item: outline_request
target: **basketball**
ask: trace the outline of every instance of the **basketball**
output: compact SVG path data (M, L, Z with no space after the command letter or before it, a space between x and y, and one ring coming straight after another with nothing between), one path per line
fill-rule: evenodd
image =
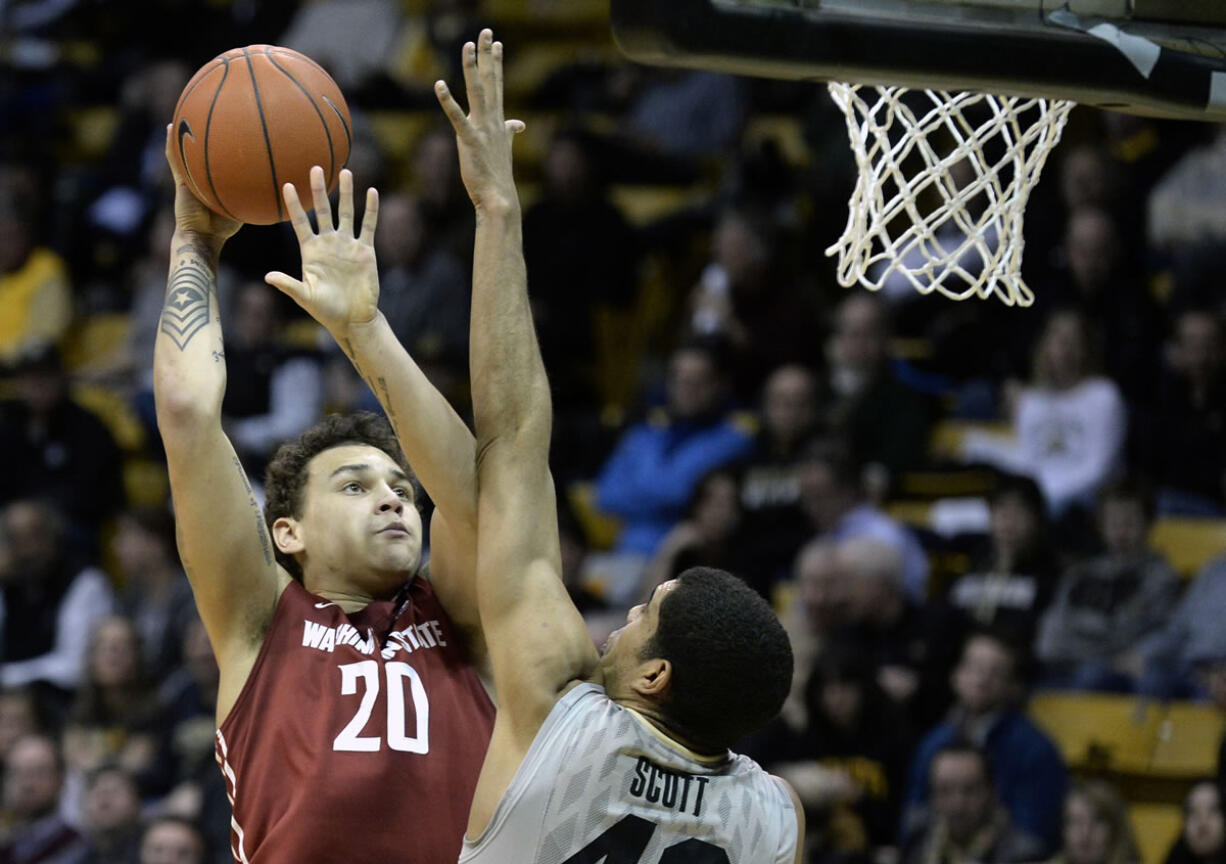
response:
M288 219L280 189L286 181L294 184L304 202L310 201L308 174L311 166L322 165L330 190L349 156L352 130L348 108L337 84L320 65L299 52L278 46L254 45L227 51L202 66L184 88L173 115L173 156L178 159L182 177L196 196L215 213L249 224L271 224Z

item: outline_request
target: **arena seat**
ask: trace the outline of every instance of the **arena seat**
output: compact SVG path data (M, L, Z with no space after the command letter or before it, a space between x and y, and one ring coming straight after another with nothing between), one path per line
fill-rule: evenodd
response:
M1162 864L1182 828L1182 808L1177 804L1134 803L1129 806L1128 812L1143 864Z
M1226 730L1226 715L1215 706L1194 702L1172 702L1167 706L1158 728L1148 771L1150 775L1166 777L1194 778L1214 775L1217 771L1219 745Z
M1179 517L1165 517L1157 520L1151 528L1149 539L1151 545L1164 554L1176 571L1186 578L1192 578L1210 560L1226 552L1226 519Z
M1029 705L1029 714L1054 740L1069 768L1144 773L1148 770L1164 712L1162 704L1124 695L1065 691L1041 691L1033 695Z
M584 482L577 482L569 486L566 491L567 498L586 535L588 542L593 549L609 549L615 543L621 528L620 521L599 510L595 502L595 484Z

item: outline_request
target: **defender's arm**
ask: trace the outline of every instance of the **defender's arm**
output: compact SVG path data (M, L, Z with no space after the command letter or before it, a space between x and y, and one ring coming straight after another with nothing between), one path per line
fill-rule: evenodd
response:
M226 382L221 327L216 295L218 259L222 245L240 225L211 213L191 195L170 158L176 186L176 229L172 242L167 293L154 349L154 389L158 424L164 444L175 511L179 552L222 672L217 718L224 718L246 679L280 594L289 577L277 568L268 530L245 473L221 426L221 404Z
M474 410L478 442L478 601L499 697L498 718L470 814L470 833L483 829L546 716L567 685L592 673L598 660L585 624L562 585L555 493L547 462L552 419L549 387L534 331L526 288L520 209L511 168L511 138L522 124L502 118L501 46L487 29L480 34L479 47L464 45L463 64L471 114L466 117L441 81L435 90L458 135L463 179L477 211L470 355Z

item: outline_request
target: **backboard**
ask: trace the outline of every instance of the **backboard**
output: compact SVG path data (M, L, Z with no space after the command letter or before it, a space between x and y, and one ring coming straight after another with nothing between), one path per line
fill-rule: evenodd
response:
M1226 2L1217 0L905 0L610 0L614 38L628 56L643 63L691 67L778 78L844 81L950 91L965 90L1072 100L1082 104L1152 115L1216 121L1226 120Z

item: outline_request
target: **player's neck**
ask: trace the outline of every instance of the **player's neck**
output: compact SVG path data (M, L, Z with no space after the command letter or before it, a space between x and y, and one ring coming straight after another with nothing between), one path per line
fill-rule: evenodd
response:
M305 584L310 593L336 604L347 614L356 612L365 608L375 601L391 599L395 591L389 592L387 596L377 596L372 592L354 586L318 585L312 585L308 580Z
M713 752L711 748L703 745L689 738L668 723L656 706L644 700L635 698L623 699L618 698L618 704L634 713L641 722L668 744L698 761L722 760L727 757L727 750Z

